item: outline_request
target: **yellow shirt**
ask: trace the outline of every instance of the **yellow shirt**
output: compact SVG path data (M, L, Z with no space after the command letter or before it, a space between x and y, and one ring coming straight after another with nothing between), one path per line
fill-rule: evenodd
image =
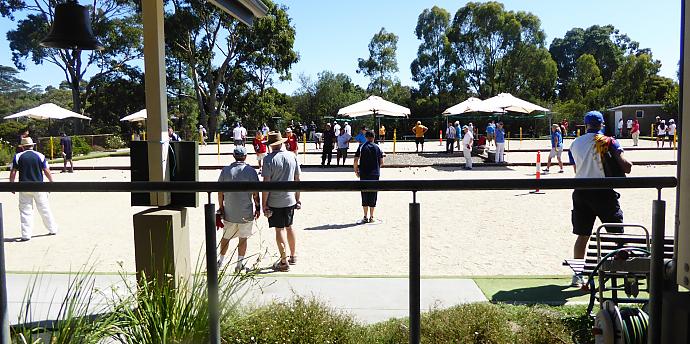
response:
M379 135L385 135L386 131L386 130L385 126L382 126L379 130Z
M413 129L414 132L416 137L423 137L425 132L428 128L422 125L416 125Z

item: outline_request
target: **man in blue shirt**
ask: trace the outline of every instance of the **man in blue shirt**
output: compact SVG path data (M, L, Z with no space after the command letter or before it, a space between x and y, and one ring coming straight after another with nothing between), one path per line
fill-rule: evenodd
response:
M72 143L71 137L67 136L65 132L62 132L61 135L60 144L62 149L63 163L63 168L61 174L67 172L67 164L69 161L70 168L68 173L73 173L73 163L72 158L73 154Z
M44 155L33 150L34 143L30 137L22 138L19 146L24 150L15 155L11 163L10 182L15 182L18 172L19 176L19 182L43 182L43 173L50 182L53 181L47 161ZM49 204L47 192L19 192L19 207L21 223L21 241L26 241L30 240L32 236L33 218L33 206L34 200L45 226L48 230L50 235L57 235L58 228L53 217Z
M490 145L493 140L494 142L495 132L496 126L493 120L487 125L486 132L486 143L488 147Z
M354 171L356 175L361 180L379 180L380 174L380 168L383 164L383 153L379 147L374 142L374 133L368 130L365 135L367 141L359 146L355 154L354 163ZM377 198L377 192L362 192L361 194L363 211L364 215L361 223L371 223L375 222L373 215L376 206Z
M546 170L545 168L542 172L548 173L551 165L551 161L553 157L556 157L560 168L559 173L564 173L563 166L561 157L563 150L563 138L561 134L560 126L557 124L552 124L551 145L551 151L548 158Z
M504 159L505 139L505 133L503 127L503 122L498 122L495 132L495 142L496 146L495 157L495 163L505 163Z

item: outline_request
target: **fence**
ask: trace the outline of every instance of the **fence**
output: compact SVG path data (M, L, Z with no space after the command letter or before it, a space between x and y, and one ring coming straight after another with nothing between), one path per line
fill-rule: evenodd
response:
M384 191L411 191L411 202L409 206L409 342L418 344L420 340L420 256L421 230L420 205L417 201L417 192L428 191L532 190L537 189L590 189L627 188L631 189L650 188L658 190L658 197L653 202L651 267L649 284L650 296L650 308L649 343L659 343L661 336L661 302L663 282L663 243L665 227L665 201L661 199L662 189L677 187L676 177L635 177L629 178L575 179L545 179L432 180L360 181L317 181L283 182L113 182L92 183L72 182L44 183L0 183L0 192L208 192L208 203L204 206L208 286L210 343L220 343L220 325L218 315L218 270L215 259L216 249L215 206L212 202L211 192L229 192L295 191L308 192ZM0 253L0 318L1 332L8 333L8 318L4 246L4 237L2 223L2 208L0 204ZM0 344L9 343L9 337L5 343L0 336Z

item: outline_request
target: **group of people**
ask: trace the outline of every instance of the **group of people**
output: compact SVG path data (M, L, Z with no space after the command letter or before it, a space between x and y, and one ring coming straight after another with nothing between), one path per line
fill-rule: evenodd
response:
M674 143L677 128L674 119L669 119L667 124L666 120L662 119L657 115L654 125L654 130L656 134L656 140L657 148L659 148L661 142L661 147L664 147L665 141L668 137L669 147L672 147ZM638 126L638 132L637 136L639 137L639 123ZM636 146L636 140L633 136Z
M295 211L301 209L300 192L269 191L260 193L256 192L219 192L218 199L220 206L218 213L221 219L219 224L224 230L220 245L218 263L219 269L226 264L230 240L238 237L237 258L235 272L247 271L247 240L254 233L255 222L262 214L267 217L269 227L274 228L276 244L281 258L271 267L276 271L289 271L291 265L297 264L297 238L293 227ZM268 132L264 144L272 150L269 154L262 153L259 173L254 168L246 163L247 152L244 146L235 146L233 153L235 161L222 169L218 181L222 182L259 181L259 174L263 177L263 182L276 181L300 181L301 170L296 155L285 149L288 138L283 138L280 132ZM374 133L364 130L361 134L365 140L356 150L353 165L355 175L361 180L378 180L384 157L382 150L374 142ZM362 207L364 215L361 223L376 223L374 216L377 200L377 192L362 192ZM263 140L261 131L257 131L254 142ZM340 136L350 135L342 127Z
M628 118L624 125L624 121L623 118L620 118L618 122L616 127L615 136L619 138L633 138L633 146L637 146L639 142L640 130L640 124L637 118ZM657 115L657 120L658 124L662 124Z
M472 152L475 142L476 128L471 122L467 125L460 125L459 121L448 122L445 134L446 138L446 148L445 152L453 155L455 146L458 150L462 150L465 161L464 169L472 170ZM488 123L486 130L486 140L485 145L489 146L493 144L495 147L495 163L505 163L504 157L505 147L505 131L503 127L503 122L495 123L493 120ZM417 127L421 126L421 122L418 121L413 131L418 132ZM423 138L421 141L423 152Z

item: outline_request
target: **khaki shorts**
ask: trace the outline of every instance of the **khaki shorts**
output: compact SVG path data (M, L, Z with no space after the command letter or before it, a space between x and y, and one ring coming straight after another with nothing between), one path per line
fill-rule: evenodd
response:
M266 153L256 153L256 157L258 161L262 161L263 159L266 155Z
M559 159L561 159L561 155L563 151L563 148L561 147L552 147L551 151L549 155L549 159L556 157Z
M253 227L254 221L243 223L234 223L223 220L224 226L224 230L223 239L232 239L237 237L242 238L246 238L250 237L253 233Z

